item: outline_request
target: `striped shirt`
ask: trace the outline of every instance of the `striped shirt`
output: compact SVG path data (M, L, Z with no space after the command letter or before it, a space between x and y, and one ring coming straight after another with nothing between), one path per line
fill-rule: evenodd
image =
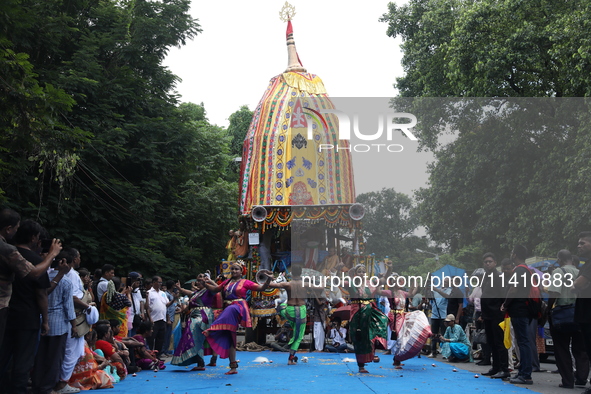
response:
M70 321L75 319L76 317L73 300L73 286L69 278L65 275L64 275L52 293L48 295L48 316L49 330L47 334L49 336L58 336L71 332L71 326ZM56 270L49 270L49 275L50 281L54 279L59 272Z

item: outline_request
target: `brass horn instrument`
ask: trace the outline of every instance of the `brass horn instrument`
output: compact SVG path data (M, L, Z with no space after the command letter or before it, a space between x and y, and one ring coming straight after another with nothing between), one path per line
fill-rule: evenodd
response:
M251 212L252 219L257 222L261 222L264 221L267 216L267 211L265 207L263 206L254 206Z
M260 285L264 284L267 280L267 275L262 271L264 270L259 270L256 275L255 278L256 282Z
M352 220L358 221L360 220L364 217L365 213L364 206L358 203L354 203L356 204L351 205L349 209L349 214Z

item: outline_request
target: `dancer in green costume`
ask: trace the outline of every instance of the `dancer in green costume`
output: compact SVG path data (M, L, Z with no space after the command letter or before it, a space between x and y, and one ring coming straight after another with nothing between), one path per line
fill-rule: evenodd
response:
M272 283L268 287L285 289L288 296L288 301L278 306L278 311L283 318L289 322L293 330L293 334L288 344L290 348L290 354L288 360L288 365L296 365L298 360L297 356L295 355L304 336L306 327L307 310L306 309L306 292L302 285L301 275L302 265L292 265L292 279L290 282Z
M375 302L376 298L380 293L379 287L375 288L365 284L365 280L360 281L366 274L366 266L359 264L351 270L351 276L349 285L349 292L351 299L350 333L354 348L359 369L359 373L368 373L365 364L374 361L375 343L380 342L384 348L388 348L386 339L387 333L388 318L378 308ZM361 286L357 285L362 282Z

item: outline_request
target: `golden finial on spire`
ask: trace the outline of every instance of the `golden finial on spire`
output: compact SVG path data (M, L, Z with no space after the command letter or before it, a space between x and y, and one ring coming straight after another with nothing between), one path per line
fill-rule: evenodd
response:
M288 66L285 72L306 72L306 70L303 66L300 60L296 50L293 35L293 29L291 21L295 14L295 7L290 4L286 1L279 14L281 19L285 22L287 22L286 38L286 42L288 51Z
M296 13L295 8L295 7L286 1L280 12L279 11L280 19L284 22L286 22L292 20Z

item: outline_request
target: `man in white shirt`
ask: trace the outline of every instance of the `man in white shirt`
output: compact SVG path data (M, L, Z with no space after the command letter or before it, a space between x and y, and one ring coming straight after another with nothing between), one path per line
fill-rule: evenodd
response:
M114 270L114 266L109 264L105 264L102 268L102 275L97 286L96 303L100 306L103 294L107 291L107 287L108 283L115 275Z
M167 307L173 303L174 299L169 302L165 292L161 290L162 283L162 278L156 275L152 280L152 288L148 291L146 299L147 306L146 311L149 319L153 324L153 329L152 336L148 340L148 345L150 349L158 351L158 358L163 357L163 347L166 330L166 313Z
M61 363L60 378L54 389L57 392L72 392L68 384L79 358L84 355L84 332L77 332L76 336L72 335L67 335L63 359ZM84 295L84 286L76 270L80 265L81 261L79 252L75 249L64 249L63 253L67 255L67 261L71 268L69 272L65 275L70 281L72 286L73 304L76 312L90 307L81 301Z

